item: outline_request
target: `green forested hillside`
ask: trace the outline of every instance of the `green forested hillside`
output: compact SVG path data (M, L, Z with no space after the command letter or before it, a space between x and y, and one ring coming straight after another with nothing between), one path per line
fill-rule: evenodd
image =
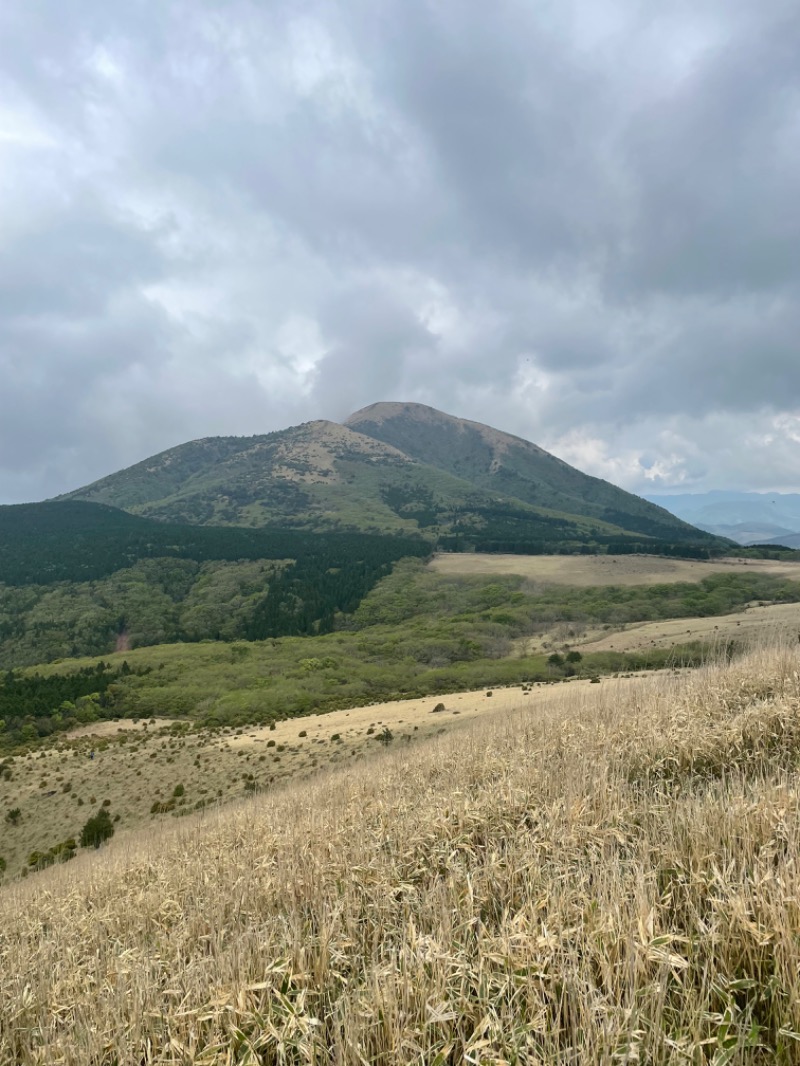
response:
M143 559L172 558L202 562L214 560L313 559L360 557L364 554L398 558L405 554L423 554L429 549L419 540L348 533L316 534L301 530L274 528L199 527L185 524L160 522L132 515L111 506L67 500L0 507L0 583L13 586L99 579Z
M95 700L73 700L82 716L185 717L209 726L260 722L403 697L538 680L553 681L575 672L587 676L604 672L701 662L705 653L697 643L632 652L596 651L571 656L520 652L518 641L557 623L579 629L586 624L616 625L648 619L716 615L736 610L755 599L800 603L800 583L771 574L717 574L697 582L633 586L572 587L534 584L519 575L451 576L437 573L414 558L400 562L331 633L248 642L161 645L104 657L110 681ZM15 735L6 737L7 746L17 742L22 728L52 732L51 714L65 715L56 703L48 710L46 702L28 717L15 719ZM37 668L39 678L73 674L78 669L98 669L93 660Z
M69 498L104 503L162 520L208 526L288 526L310 530L356 530L377 533L415 534L454 550L549 552L605 549L610 542L626 541L688 545L706 549L720 548L722 542L683 523L668 512L596 478L588 477L529 442L416 405L380 404L350 417L347 425L319 421L252 438L211 438L183 444L68 494Z
M315 534L298 531L177 526L140 518L100 505L71 501L0 508L0 668L48 661L59 657L102 654L123 648L177 641L256 639L272 636L324 632L332 628L336 614L354 609L368 590L403 556L428 554L429 547L420 540L359 534Z

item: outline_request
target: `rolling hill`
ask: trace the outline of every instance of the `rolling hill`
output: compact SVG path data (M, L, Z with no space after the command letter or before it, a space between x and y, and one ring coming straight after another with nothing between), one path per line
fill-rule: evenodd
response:
M137 514L174 522L255 527L279 525L310 530L344 530L417 535L444 547L489 550L576 550L582 546L602 547L619 541L711 546L719 542L658 507L597 478L591 478L525 440L415 404L376 404L352 415L344 425L320 420L262 436L208 438L181 445L68 494L65 498L106 504Z

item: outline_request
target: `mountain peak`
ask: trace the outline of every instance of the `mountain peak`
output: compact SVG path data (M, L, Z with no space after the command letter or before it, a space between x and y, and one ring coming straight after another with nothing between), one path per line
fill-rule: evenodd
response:
M704 537L658 507L573 468L528 441L480 423L458 418L421 403L376 402L352 414L344 424L318 419L261 436L206 438L169 450L68 495L72 498L108 504L145 516L199 524L259 526L277 524L308 529L344 529L423 534L433 542L449 536L470 543L552 545L607 542L609 537L640 536L675 541Z
M511 446L521 446L538 456L546 456L556 463L562 463L556 457L551 456L537 445L523 438L494 428L486 424L458 417L423 404L411 402L378 402L351 414L343 423L349 427L387 441L387 437L374 430L389 423L397 425L404 422L411 426L431 426L448 427L450 431L457 431L462 434L478 434L492 451L495 460Z
M455 416L449 415L430 406L415 402L395 401L384 401L371 404L351 414L343 423L347 426L353 426L363 421L382 422L388 419L404 416L422 420L436 421L441 419L459 421Z

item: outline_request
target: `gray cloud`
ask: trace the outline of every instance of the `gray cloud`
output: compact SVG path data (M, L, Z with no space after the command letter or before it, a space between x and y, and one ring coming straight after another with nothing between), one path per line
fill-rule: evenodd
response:
M539 5L421 0L349 3L171 0L161 5L110 5L88 0L77 9L43 0L0 15L0 500L41 499L185 439L217 433L259 433L310 417L340 417L378 398L418 400L528 436L579 465L639 491L669 486L799 488L800 350L797 189L800 185L800 12L789 1L677 3L662 9L579 0Z

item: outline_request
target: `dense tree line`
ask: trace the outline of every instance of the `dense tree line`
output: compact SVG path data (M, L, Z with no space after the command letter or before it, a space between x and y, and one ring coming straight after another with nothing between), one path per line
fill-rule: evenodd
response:
M389 574L393 560L379 552L362 553L362 557L349 559L346 566L341 565L341 558L334 555L306 558L280 572L270 585L268 593L256 607L244 634L247 639L255 640L279 636L332 632L336 615L351 612L379 580Z
M174 526L137 518L101 505L69 502L0 509L0 620L0 668L38 663L64 657L107 654L115 649L163 643L249 639L330 631L337 613L350 611L400 557L427 555L430 547L420 539L350 533L312 533L293 530Z
M680 531L643 519L637 528L623 512L609 513L603 516L606 521L647 534L647 539L624 537L618 533L609 533L602 523L593 523L591 519L576 522L571 516L533 514L505 504L498 504L495 508L480 507L462 517L456 515L450 532L439 537L438 548L447 551L475 551L483 553L539 554L636 553L662 554L693 558L708 558L725 552L725 542L699 531L694 531L683 536Z
M294 560L301 568L305 560L324 557L345 567L350 559L381 557L385 561L426 553L430 547L418 539L354 533L316 533L273 527L251 529L222 526L200 526L165 523L132 515L108 506L80 501L56 501L47 503L0 507L0 583L12 586L32 584L45 585L60 581L80 582L102 578L143 559L174 558L194 561L280 559Z
M96 666L83 668L70 673L44 676L40 674L26 675L13 671L7 671L0 676L0 748L10 749L71 728L79 724L114 716L115 683L133 673L125 662L119 670L114 670L107 664L100 662ZM140 673L150 673L148 669Z

